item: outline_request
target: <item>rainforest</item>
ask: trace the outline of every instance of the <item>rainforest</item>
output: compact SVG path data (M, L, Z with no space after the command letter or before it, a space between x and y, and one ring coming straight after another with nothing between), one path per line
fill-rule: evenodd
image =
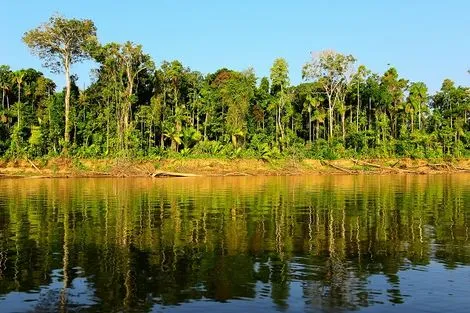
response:
M165 61L152 59L142 46L131 41L103 43L98 41L96 25L91 20L67 18L55 14L46 23L27 31L22 39L31 52L42 60L47 71L65 74L65 88L59 88L42 70L33 68L13 69L6 65L0 66L0 86L2 94L0 113L0 154L6 159L37 159L64 156L75 158L201 158L210 157L270 160L287 158L308 159L376 158L449 159L467 158L470 154L470 87L457 85L450 79L445 79L440 90L431 93L423 82L409 80L401 76L396 68L391 67L383 73L374 73L365 66L358 64L354 56L331 50L305 53L305 63L302 69L302 83L295 85L290 83L289 64L281 57L273 60L269 77L257 77L253 67L240 71L222 68L212 73L203 73L189 68L177 60ZM92 83L85 88L78 87L72 65L84 60L93 60L97 66L91 70Z

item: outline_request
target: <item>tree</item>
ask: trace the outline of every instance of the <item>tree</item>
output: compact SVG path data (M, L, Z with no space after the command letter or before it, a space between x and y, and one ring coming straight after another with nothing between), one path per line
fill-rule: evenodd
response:
M276 138L280 138L283 142L285 134L284 127L282 123L282 111L287 103L287 89L290 83L289 79L288 64L286 60L282 58L276 58L270 70L271 88L271 94L277 98L276 105Z
M96 28L94 24L91 20L68 19L60 16L52 16L49 21L32 30L29 31L24 34L23 40L32 51L36 55L44 60L44 66L49 68L54 72L63 72L65 75L66 86L65 103L65 117L64 146L66 152L70 139L70 124L69 120L70 108L71 81L70 74L72 64L80 62L89 57L89 48L97 43L96 34Z
M330 50L326 50L316 54L312 53L312 60L304 65L302 71L302 78L308 80L319 80L328 99L329 139L332 139L333 135L333 111L336 105L340 103L343 94L347 87L351 74L352 66L356 59L351 55L346 55Z
M415 82L417 83L412 83L410 87L408 100L410 103L413 109L411 117L411 130L413 131L414 126L413 123L413 116L414 112L418 111L418 129L421 130L422 126L421 120L422 112L426 104L428 96L427 95L427 89L426 85L422 82Z
M155 67L149 55L143 53L142 46L140 45L135 45L131 42L128 41L121 46L121 50L119 56L121 60L127 80L126 97L125 107L123 111L123 123L126 135L129 129L129 116L134 99L135 85L137 79L142 71L151 71ZM127 148L127 139L126 141L126 150Z
M357 70L353 77L353 81L352 85L357 88L356 99L356 132L359 132L359 113L361 106L360 88L361 84L363 84L366 78L370 73L370 72L364 65L360 65ZM352 116L352 111L351 114Z
M405 90L408 85L408 80L399 77L397 70L392 67L385 72L381 78L380 89L381 87L381 104L385 106L384 110L385 109L388 113L391 125L391 133L394 138L398 138L398 129L399 111L404 101L404 94Z
M25 75L25 71L24 70L20 70L13 73L13 83L17 84L17 102L21 102L21 89Z
M0 67L0 87L2 90L2 109L5 109L5 97L6 99L8 109L9 107L9 99L7 93L10 89L11 88L11 84L13 80L12 76L13 74L9 66L3 65L1 66Z
M252 69L248 69L247 71L241 72L231 72L228 78L223 80L219 87L222 103L227 108L226 123L225 131L231 138L232 144L237 147L239 138L246 138L246 121L250 103L251 100L254 96L255 83L256 79Z

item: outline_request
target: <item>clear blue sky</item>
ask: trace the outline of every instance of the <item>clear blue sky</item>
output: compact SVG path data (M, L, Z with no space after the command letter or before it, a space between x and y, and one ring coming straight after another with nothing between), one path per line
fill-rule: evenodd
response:
M289 62L291 82L300 83L301 67L310 58L310 51L329 49L352 54L362 63L375 72L383 73L389 63L396 67L400 75L412 81L424 81L432 91L439 89L443 78L452 78L457 84L470 85L470 76L466 73L470 66L470 1L458 0L436 1L432 0L358 1L345 0L315 1L270 1L252 0L224 1L182 0L150 1L90 0L70 1L44 0L1 0L0 34L2 43L0 50L0 64L8 64L15 70L24 67L41 68L39 59L31 55L21 39L24 32L46 21L55 12L71 17L92 19L97 26L99 39L102 43L132 41L143 45L145 51L151 55L158 65L164 60L178 59L191 68L206 73L225 67L240 70L252 66L260 77L269 75L269 69L275 57L283 57ZM72 69L79 75L79 87L90 84L89 70L92 64L83 64ZM59 76L52 76L47 69L41 69L46 75L54 77L59 86L63 86L65 80Z

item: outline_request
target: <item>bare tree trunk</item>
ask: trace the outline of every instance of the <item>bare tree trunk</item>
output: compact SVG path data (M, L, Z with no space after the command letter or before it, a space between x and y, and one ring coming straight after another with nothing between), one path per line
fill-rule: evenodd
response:
M342 133L343 143L345 140L345 114L346 114L344 110L343 111L341 114L342 128Z
M107 118L106 133L106 155L110 154L109 153L109 135L110 137L109 125L110 121L109 120L109 112L108 114Z
M71 87L70 72L70 57L66 56L65 57L65 73L66 85L65 106L65 121L64 142L64 152L67 154L68 147L70 139L70 124L69 120L70 106Z
M419 126L418 124L419 127L419 130L421 130L421 105L419 105L418 110L419 108L418 113Z
M21 82L18 81L18 102L21 102Z
M359 83L358 81L357 94L357 99L356 116L356 132L359 132L359 112L360 104L359 87Z
M275 122L276 127L275 131L276 135L276 142L280 141L279 140L279 129L278 114L278 109L276 109L276 113Z
M317 119L316 124L316 132L315 137L316 135L316 140L320 139L319 138L319 122Z
M329 132L328 140L331 140L333 135L333 106L332 99L331 95L328 95L328 103L329 109L328 107L328 112Z
M309 141L312 142L312 122L311 115L311 111L310 107L308 111L309 113Z
M206 142L207 138L207 129L208 117L208 113L205 114L204 130L204 139Z
M129 149L128 148L128 135L130 116L131 111L132 107L132 97L133 91L134 77L132 74L131 70L131 66L129 63L126 65L127 81L128 79L127 97L124 112L124 136L125 150Z
M329 119L328 117L329 121L329 133L328 140L331 140L333 136L333 109L330 105L329 110Z

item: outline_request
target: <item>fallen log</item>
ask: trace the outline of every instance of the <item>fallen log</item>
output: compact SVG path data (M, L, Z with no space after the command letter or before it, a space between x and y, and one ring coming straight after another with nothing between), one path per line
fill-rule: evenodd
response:
M151 174L151 177L191 177L199 177L201 176L197 174L185 173L168 172L164 171L158 171Z
M470 172L470 169L468 168L459 167L455 167L455 169L461 171Z
M253 176L252 174L241 172L230 172L223 175L224 176Z
M27 160L39 173L43 173L41 171L31 160L27 159Z
M398 168L389 167L376 164L363 161L360 161L355 159L351 159L353 162L359 165L366 166L368 166L382 169L397 172L402 172L409 173L418 174L421 172L414 171Z
M341 171L344 172L348 173L349 174L353 174L358 173L351 170L341 167L325 161L323 161L324 165L325 163L326 165Z
M427 166L432 167L444 167L449 168L449 164L445 163L438 163L432 164L434 163L428 163Z

